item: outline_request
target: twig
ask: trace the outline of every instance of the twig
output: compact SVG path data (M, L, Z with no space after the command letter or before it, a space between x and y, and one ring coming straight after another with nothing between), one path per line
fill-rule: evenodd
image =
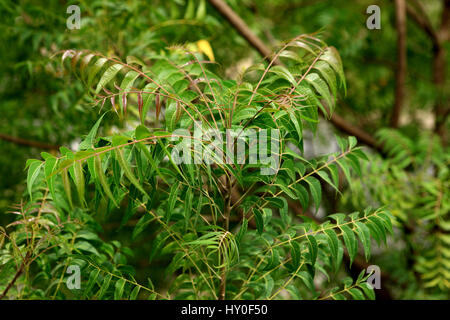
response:
M222 0L209 0L209 3L216 8L216 9L236 30L263 56L266 60L270 60L270 56L272 55L272 51L255 35L241 18ZM274 63L275 64L280 65L281 63L277 58Z
M22 262L13 279L9 282L7 286L3 292L0 296L0 300L2 300L7 294L9 290L10 290L17 280L22 274L26 266L31 255L30 251L28 251Z
M355 136L358 140L360 142L378 151L383 154L383 148L381 143L374 138L368 133L362 129L350 123L340 116L335 113L333 113L330 120L336 128L345 133L349 135Z
M422 14L416 13L418 12L409 5L406 6L406 10L409 17L413 19L419 27L423 29L429 36L432 42L435 47L439 46L439 42L437 33L436 32L432 26L428 18L424 13L424 9L420 2L415 0L411 1L414 2L415 6L422 12Z

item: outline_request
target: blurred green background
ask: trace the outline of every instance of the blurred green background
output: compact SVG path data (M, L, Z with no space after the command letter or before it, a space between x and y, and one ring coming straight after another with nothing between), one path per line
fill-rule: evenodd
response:
M233 78L242 67L261 59L260 55L206 0L118 1L107 0L87 1L19 1L1 0L0 63L0 225L5 225L11 218L6 212L24 197L26 174L24 170L27 158L40 158L40 152L55 149L59 146L76 147L80 137L88 133L98 117L99 111L86 96L81 84L73 74L67 74L55 54L66 49L88 49L116 55L122 58L131 55L145 59L157 54L170 45L191 43L194 47L199 40L208 40L222 75ZM347 96L340 96L336 113L350 123L364 129L369 134L375 136L378 130L388 126L395 101L395 85L397 69L397 34L394 1L366 0L242 0L227 0L228 5L243 18L253 32L271 49L277 48L283 41L304 33L316 33L328 44L336 47L342 58L348 85ZM431 36L408 14L407 29L407 54L406 95L398 131L413 141L426 132L433 132L436 120L435 107L438 103L449 106L448 94L450 67L448 54L444 54L445 81L443 86L437 88L433 72L436 48ZM409 5L437 31L443 26L444 5L448 5L448 0L428 0L424 1L407 1ZM370 30L366 27L367 7L374 4L381 8L381 30ZM73 4L81 8L81 29L69 30L66 25L67 7ZM108 115L105 123L110 128L121 125L114 116ZM440 45L444 51L450 50L449 40L443 38ZM448 132L448 120L443 129Z

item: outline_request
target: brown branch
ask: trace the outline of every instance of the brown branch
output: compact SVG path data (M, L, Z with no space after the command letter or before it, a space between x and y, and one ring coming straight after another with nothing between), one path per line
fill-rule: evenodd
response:
M439 45L439 40L438 36L436 32L432 26L427 16L425 15L423 6L421 5L419 1L413 1L415 5L422 14L416 13L418 12L409 5L406 6L406 10L409 17L413 19L419 27L423 29L429 36L432 42L434 47L438 47Z
M430 37L433 44L433 82L439 91L439 95L444 94L444 90L446 79L445 68L446 70L446 51L443 43L446 41L450 41L450 0L443 0L443 7L441 25L437 31L433 28L427 16L424 14L425 10L419 1L415 0L411 0L422 14L418 14L417 11L408 6L407 7L408 14ZM450 108L448 100L441 96L439 96L435 106L435 111L436 119L434 132L440 136L444 146L448 143L447 138L446 122L450 112Z
M33 147L41 149L50 150L59 150L59 146L48 144L41 142L29 140L8 135L1 133L0 134L0 139L6 141L14 143L20 145Z
M242 19L222 0L209 0L209 2L240 34L261 54L264 58L270 62L271 58L272 52L250 29ZM280 65L281 63L277 58L274 62L274 64Z
M28 251L22 262L13 279L9 282L7 286L4 290L2 294L0 296L0 300L2 300L7 294L12 287L20 276L21 276L26 266L31 255L31 253L32 252Z
M270 61L271 51L249 28L243 20L222 0L208 0L222 15L249 43L252 46L263 56L265 60ZM379 151L382 151L381 145L368 133L362 129L348 122L343 118L335 114L333 114L330 120L337 128L346 133L354 136L361 142ZM275 60L273 64L281 64L280 60Z
M443 41L450 41L450 0L445 0L444 5L440 30L439 31L439 38Z
M335 113L333 113L330 120L336 128L345 133L349 135L354 136L358 139L358 141L380 152L380 153L384 153L382 144L379 142L368 133L362 129L350 123L346 120L340 116Z
M448 116L450 113L450 107L448 99L445 99L446 75L446 47L442 44L450 38L450 0L444 0L444 5L442 13L441 25L438 31L439 47L434 50L433 65L433 81L437 88L439 93L438 99L435 106L436 123L435 124L435 131L441 138L444 145L447 145L448 133L446 129L446 124Z
M399 124L400 115L404 104L405 96L405 86L407 67L406 42L406 0L395 0L396 14L397 42L397 65L396 76L395 97L395 101L390 123L391 127L397 128Z

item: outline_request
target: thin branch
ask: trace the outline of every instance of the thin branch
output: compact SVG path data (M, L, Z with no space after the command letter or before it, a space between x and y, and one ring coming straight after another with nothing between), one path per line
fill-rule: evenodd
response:
M209 0L210 4L214 6L222 15L249 43L252 46L264 57L264 59L270 62L271 50L255 35L253 33L242 19L222 0ZM382 151L381 144L376 141L371 135L360 128L348 122L343 118L335 114L333 114L330 120L337 128L346 133L354 136L361 142L379 151ZM280 65L281 63L277 58L273 63Z
M445 98L445 90L447 78L446 71L447 66L446 63L446 56L447 52L443 42L450 40L450 0L444 0L444 4L442 13L441 24L437 34L440 41L440 45L437 50L434 51L433 64L433 79L434 83L438 89L439 95L435 107L436 122L434 131L439 135L443 144L447 146L448 140L448 133L446 129L447 120L450 113L450 107L448 99Z
M41 149L50 150L59 150L59 146L36 141L28 140L21 138L8 135L1 133L0 134L0 139L6 141L14 143L20 145L33 147Z
M425 14L424 8L423 7L419 1L413 0L415 1L413 1L415 5L422 14L420 14L414 9L409 5L406 6L406 10L409 17L413 19L419 27L423 29L429 36L433 44L433 46L437 47L440 45L438 36L436 32L432 26L428 18Z
M9 291L13 286L18 279L22 274L26 266L31 255L31 253L32 252L28 251L20 266L15 275L13 279L9 282L7 286L3 292L0 296L0 300L1 300L6 296Z
M439 38L443 41L450 41L450 0L445 0L444 5L440 30L439 31Z
M411 0L422 14L420 14L409 6L407 6L407 13L430 37L433 44L433 82L439 91L443 91L442 87L445 87L446 77L445 73L446 67L446 52L444 44L445 41L450 41L450 0L443 0L443 7L441 23L439 29L435 30L432 26L430 21L426 15L423 7L419 0ZM438 97L438 100L435 106L435 111L436 119L434 132L440 136L443 143L445 146L447 143L446 121L450 113L450 107L447 101L441 97Z
M336 128L345 133L349 135L354 136L358 139L358 141L378 151L384 155L383 147L381 143L374 138L368 133L359 127L352 124L340 116L335 113L333 113L330 120Z
M267 61L271 60L272 51L257 37L240 17L222 0L209 0L209 2L229 23L250 43ZM274 64L280 65L281 63L277 58L274 62Z

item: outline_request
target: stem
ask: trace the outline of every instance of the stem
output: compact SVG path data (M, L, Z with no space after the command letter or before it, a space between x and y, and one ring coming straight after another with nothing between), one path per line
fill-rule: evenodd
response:
M15 275L13 279L9 282L7 286L3 292L0 296L0 300L2 300L7 294L9 290L10 290L17 280L22 274L26 266L31 255L30 251L28 251L20 266Z
M271 61L270 56L272 55L272 51L263 43L261 39L257 37L240 17L229 7L225 1L221 0L209 0L209 2L241 35L267 60ZM274 63L278 65L281 64L277 58Z
M229 226L231 209L231 205L232 181L231 177L228 175L226 175L226 202L224 210L225 226L225 230L227 231L229 230ZM220 285L219 300L225 300L226 290L226 283L227 267L225 263L222 268L221 281Z

